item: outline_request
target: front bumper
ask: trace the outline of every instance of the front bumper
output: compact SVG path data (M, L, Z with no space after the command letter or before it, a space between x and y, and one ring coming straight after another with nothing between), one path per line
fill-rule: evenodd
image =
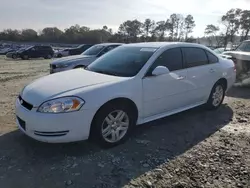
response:
M50 65L50 74L61 72L66 71L72 69L71 67L59 68L55 68L54 66Z
M18 98L16 101L16 123L20 130L30 137L39 141L51 143L64 143L77 141L84 140L88 139L89 135L91 122L94 116L95 110L81 110L76 112L56 114L49 114L36 112L37 108L33 108L31 111L22 106Z
M18 55L14 53L9 52L11 53L7 53L6 56L8 58L12 58L12 56L13 54Z

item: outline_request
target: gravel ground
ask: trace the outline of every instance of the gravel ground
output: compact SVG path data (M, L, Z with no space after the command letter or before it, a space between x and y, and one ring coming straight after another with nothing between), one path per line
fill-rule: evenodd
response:
M98 147L88 142L80 142L68 144L48 144L38 142L27 137L16 129L14 111L14 101L22 87L37 78L48 74L50 60L38 60L20 61L6 60L0 56L0 159L0 188L61 188L65 187L80 188L111 188L124 187L128 188L139 187L174 187L178 188L191 187L250 187L250 89L233 88L228 94L222 107L216 111L207 111L200 107L137 127L130 140L124 144L108 150L102 150Z

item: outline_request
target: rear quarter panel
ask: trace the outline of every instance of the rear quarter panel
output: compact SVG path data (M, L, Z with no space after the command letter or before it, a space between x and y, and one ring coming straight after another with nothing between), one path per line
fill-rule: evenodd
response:
M231 88L235 82L236 78L236 73L235 66L233 61L229 59L220 58L221 71L222 69L221 74L222 74L221 77L226 79L227 81L227 86L228 84L227 90Z

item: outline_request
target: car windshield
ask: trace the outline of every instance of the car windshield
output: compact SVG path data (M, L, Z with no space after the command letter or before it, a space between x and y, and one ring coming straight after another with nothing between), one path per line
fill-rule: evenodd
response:
M31 46L27 47L21 48L17 51L19 52L22 52L29 49L33 47L34 46Z
M82 53L82 55L95 56L99 54L105 47L104 45L96 45L92 47L86 50L86 51Z
M236 49L236 51L239 51L250 52L250 41L246 42L242 42Z
M126 46L122 46L115 49L98 59L87 67L86 69L90 71L106 74L111 75L123 77L132 77L136 75L154 53L157 49L158 48L148 48L136 47Z

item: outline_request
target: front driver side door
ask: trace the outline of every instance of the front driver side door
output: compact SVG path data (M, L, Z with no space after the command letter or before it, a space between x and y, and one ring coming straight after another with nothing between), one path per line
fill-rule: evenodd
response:
M172 48L174 49L169 49L162 53L151 66L147 74L143 79L142 84L143 82L143 94L144 114L144 118L148 118L157 115L163 114L168 112L170 113L183 107L185 107L188 102L186 97L186 93L188 86L186 81L187 71L183 67L183 58L182 53L180 48ZM163 66L167 67L170 71L169 73L157 76L150 75L156 66Z

